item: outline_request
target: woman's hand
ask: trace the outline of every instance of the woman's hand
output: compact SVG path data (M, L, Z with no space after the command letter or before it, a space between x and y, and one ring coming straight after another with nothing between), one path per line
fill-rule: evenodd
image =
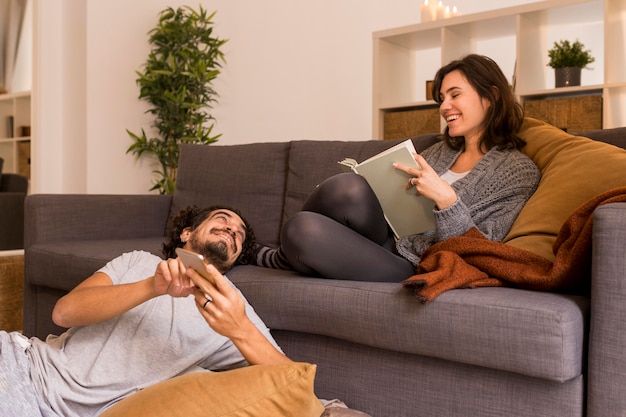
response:
M456 202L457 196L453 188L446 182L440 178L437 174L421 155L417 154L413 154L414 158L421 169L410 167L396 162L393 167L408 174L412 177L407 182L405 189L409 190L410 188L415 187L417 196L421 195L435 202L439 210L443 210Z

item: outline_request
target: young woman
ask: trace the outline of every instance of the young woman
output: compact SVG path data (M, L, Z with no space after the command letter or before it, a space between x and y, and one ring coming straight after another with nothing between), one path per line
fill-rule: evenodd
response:
M302 210L286 222L281 234L281 246L278 251L261 248L256 263L274 267L290 267L306 275L338 279L399 282L414 274L421 255L432 244L464 233L475 226L489 239L499 241L505 237L517 216L540 180L540 172L531 160L519 151L526 144L517 134L523 121L523 112L499 66L488 57L473 54L447 64L437 72L433 85L433 96L440 107L440 113L447 125L442 140L414 157L422 169L417 170L399 164L394 167L411 175L406 187L435 202L435 229L421 234L402 237L396 241L386 223L379 203L366 181L357 174L340 174L323 181L309 197Z

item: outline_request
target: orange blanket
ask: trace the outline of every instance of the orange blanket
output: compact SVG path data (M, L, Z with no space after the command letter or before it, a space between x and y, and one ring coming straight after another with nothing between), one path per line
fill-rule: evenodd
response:
M593 211L600 205L613 202L626 202L626 186L598 195L573 212L560 229L553 247L556 258L553 263L543 257L522 249L499 242L494 242L487 239L474 227L463 235L432 245L423 255L416 274L403 282L404 286L414 290L418 300L425 304L450 289L494 286L505 286L544 291L559 291L571 293L588 294L589 289L591 258L591 238Z

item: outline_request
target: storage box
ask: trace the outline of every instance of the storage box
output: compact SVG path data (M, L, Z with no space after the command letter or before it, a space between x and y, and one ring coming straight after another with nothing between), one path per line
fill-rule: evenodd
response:
M23 308L23 291L24 269L24 259L22 255L16 256L0 256L0 330L11 331L22 330Z
M437 133L441 132L441 121L438 107L427 108L411 109L385 112L384 116L383 137L386 140L399 139L403 139L422 134L429 133Z
M31 168L31 146L30 141L17 141L18 161L18 173L30 179Z
M602 114L603 108L602 96L596 95L585 96L530 100L525 100L524 105L525 115L534 118L544 121L571 133L593 130L599 130L603 128Z

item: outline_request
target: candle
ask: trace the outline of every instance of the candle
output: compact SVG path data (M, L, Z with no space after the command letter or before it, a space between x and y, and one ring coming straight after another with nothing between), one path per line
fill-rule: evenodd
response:
M456 6L453 6L451 14L451 16L459 16L460 14Z
M431 7L429 4L429 0L424 0L424 2L421 7L421 21L424 22L432 21L433 19Z
M450 7L448 6L446 6L444 12L444 18L449 18L451 16Z
M437 2L436 0L429 0L429 4L431 12L431 16L433 21L436 20Z
M436 19L443 19L444 17L444 8L443 3L442 1L438 1L436 12Z

